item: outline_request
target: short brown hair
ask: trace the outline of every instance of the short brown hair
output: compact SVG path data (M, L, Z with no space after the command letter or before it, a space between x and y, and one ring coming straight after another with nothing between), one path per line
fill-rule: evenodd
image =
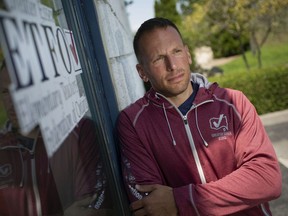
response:
M154 18L152 18L147 20L143 23L142 24L137 31L134 37L133 44L134 51L138 61L140 60L139 55L139 41L141 37L142 37L144 33L149 32L157 28L166 28L169 26L173 27L179 34L182 39L182 36L179 30L175 24L171 21L169 19L158 17Z

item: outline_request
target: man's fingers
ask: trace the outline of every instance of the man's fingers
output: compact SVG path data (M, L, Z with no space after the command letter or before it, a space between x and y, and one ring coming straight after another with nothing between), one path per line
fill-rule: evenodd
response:
M173 194L173 188L167 186L156 184L152 184L154 185L136 185L136 189L140 192L142 193L146 193L150 194L148 196L144 196L143 199L133 202L130 206L134 216L160 215L171 215L176 216L177 214L177 209Z
M132 213L134 214L131 215L136 216L146 216L147 215L145 210L143 208L141 209L140 209Z
M134 202L130 205L130 209L133 211L135 211L144 207L143 206L142 200L139 200Z

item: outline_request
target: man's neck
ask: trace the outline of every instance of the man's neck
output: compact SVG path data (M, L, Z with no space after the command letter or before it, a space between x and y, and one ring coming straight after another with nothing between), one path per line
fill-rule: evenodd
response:
M168 100L172 103L177 107L178 107L183 103L190 97L193 92L193 90L191 82L190 83L187 89L187 90L182 93L178 95L173 97L169 97Z

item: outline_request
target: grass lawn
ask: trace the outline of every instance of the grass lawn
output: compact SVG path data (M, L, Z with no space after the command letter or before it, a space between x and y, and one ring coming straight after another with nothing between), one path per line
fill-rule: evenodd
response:
M262 68L276 67L286 65L288 64L288 39L284 40L270 41L268 43L263 46L261 50L262 56ZM245 72L249 73L246 68L242 56L239 56L239 57L230 62L220 67L224 70L224 75L232 73ZM258 70L258 64L256 56L254 56L250 51L246 53L246 55L247 59L250 66L250 71L257 70Z

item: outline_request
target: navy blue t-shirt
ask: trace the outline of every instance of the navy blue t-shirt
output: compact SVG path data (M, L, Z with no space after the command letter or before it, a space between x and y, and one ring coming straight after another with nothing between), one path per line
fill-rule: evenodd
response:
M196 96L199 88L199 84L191 82L191 84L193 88L193 92L187 100L178 107L182 114L185 115L186 115L186 114L191 107Z

